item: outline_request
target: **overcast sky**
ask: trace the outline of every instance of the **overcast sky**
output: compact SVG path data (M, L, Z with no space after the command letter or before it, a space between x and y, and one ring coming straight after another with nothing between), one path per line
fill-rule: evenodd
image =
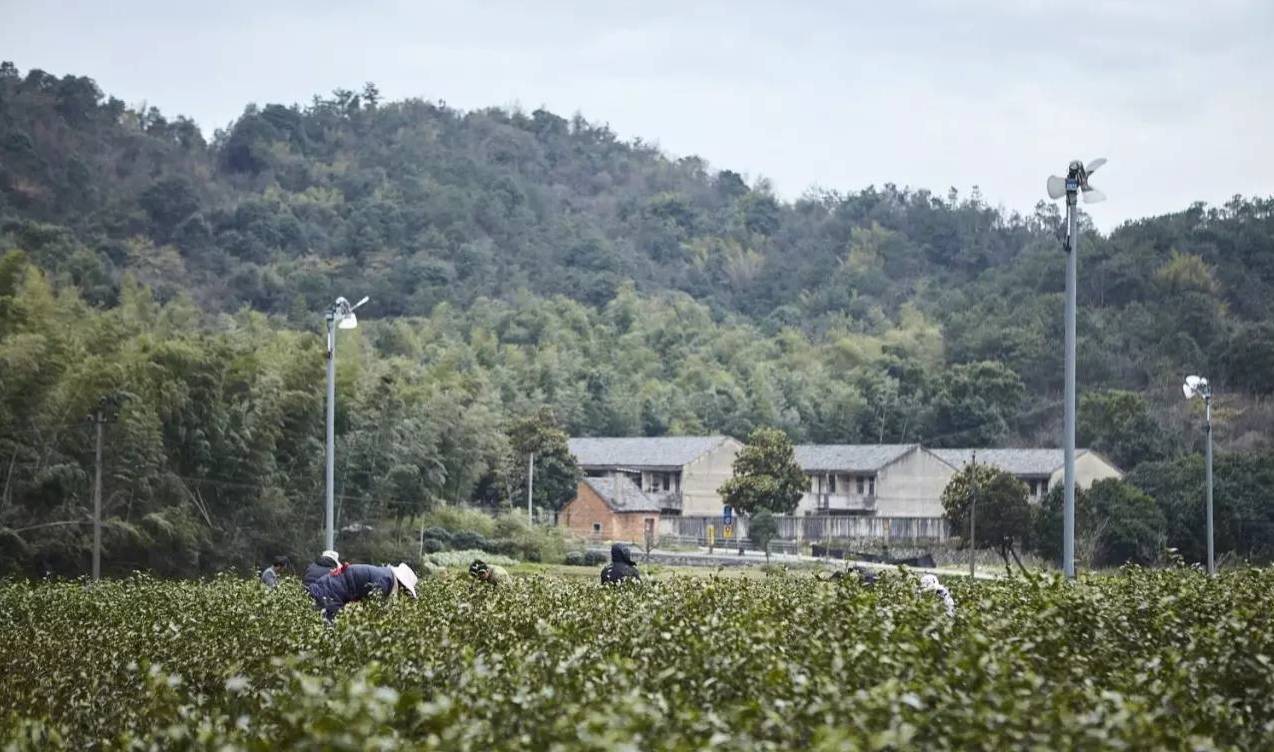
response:
M987 202L1027 212L1044 194L1044 179L1074 157L1111 159L1094 180L1111 199L1090 209L1097 226L1108 229L1127 219L1178 210L1197 200L1220 203L1234 194L1274 195L1274 0L1108 0L1098 3L1023 0L834 2L524 2L240 2L76 2L0 0L0 57L28 69L93 76L107 93L194 118L208 133L231 122L248 102L308 102L313 94L374 81L386 98L423 97L465 108L515 104L608 123L620 136L655 142L672 155L698 154L715 166L769 178L782 196L793 199L812 186L848 191L888 182L938 191L979 185Z

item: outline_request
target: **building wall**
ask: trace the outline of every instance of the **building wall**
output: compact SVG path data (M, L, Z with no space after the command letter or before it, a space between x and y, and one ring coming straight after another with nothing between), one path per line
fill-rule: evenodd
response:
M846 472L806 471L807 486L794 513L799 515L806 514L821 514L826 512L818 508L819 494L826 494L832 497L829 501L831 509L873 510L875 490L875 472ZM857 489L857 479L860 477L864 478L864 491L860 494ZM828 476L835 476L835 493L831 492Z
M901 518L936 518L944 515L941 499L942 492L957 471L924 448L917 448L893 463L881 469L877 474L875 516Z
M1087 490L1096 481L1110 478L1121 479L1123 474L1100 455L1092 451L1086 451L1076 454L1075 460L1076 478L1076 486ZM1064 484L1064 468L1060 468L1051 475L1050 486Z
M720 516L722 509L722 501L717 489L733 474L732 462L743 445L736 440L728 439L711 452L706 453L685 466L682 471L682 514L692 516Z
M581 481L577 489L576 497L565 505L558 517L558 524L579 536L601 539L614 539L616 514L587 484ZM595 530L594 525L600 526Z
M649 520L654 534L657 540L660 532L660 514L656 512L641 513L636 512L615 513L614 533L611 538L612 540L640 544L644 543L645 537L646 521Z
M578 487L576 497L566 504L558 516L558 525L568 529L571 533L590 539L640 543L644 541L647 519L658 536L660 516L658 512L616 512L585 483L581 482Z

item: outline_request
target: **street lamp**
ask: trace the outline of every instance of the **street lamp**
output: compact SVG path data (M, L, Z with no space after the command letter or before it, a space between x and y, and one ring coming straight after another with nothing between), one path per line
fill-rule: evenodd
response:
M1200 395L1204 401L1205 407L1206 457L1205 461L1207 560L1207 570L1210 575L1215 575L1213 513L1212 445L1212 429L1210 405L1212 391L1206 378L1192 375L1186 377L1185 382L1182 387L1185 396L1188 400Z
M1105 157L1091 161L1086 167L1079 159L1070 162L1066 177L1049 176L1046 189L1053 200L1065 196L1067 208L1067 234L1065 244L1067 256L1065 314L1065 365L1064 426L1064 502L1063 567L1066 578L1075 577L1074 556L1076 380L1075 373L1076 349L1076 309L1078 230L1077 196L1082 192L1085 203L1095 203L1105 200L1105 194L1089 185L1087 177L1105 163Z
M325 317L327 330L327 389L326 412L326 463L325 536L325 547L330 550L335 548L334 533L334 425L336 329L353 329L357 327L357 319L354 311L369 301L365 295L359 302L351 306L346 298L338 297L328 310Z

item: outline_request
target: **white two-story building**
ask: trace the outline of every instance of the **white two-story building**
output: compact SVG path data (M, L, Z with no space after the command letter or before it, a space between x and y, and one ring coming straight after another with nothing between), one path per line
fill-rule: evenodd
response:
M918 444L898 445L799 445L795 447L796 460L809 479L809 486L799 503L796 515L854 515L892 517L942 517L941 493L955 472L955 468Z

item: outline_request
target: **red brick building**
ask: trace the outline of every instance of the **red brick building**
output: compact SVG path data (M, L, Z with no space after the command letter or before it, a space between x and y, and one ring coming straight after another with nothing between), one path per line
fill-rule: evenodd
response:
M558 517L558 524L576 534L594 540L607 540L639 543L644 541L647 531L657 536L660 514L660 504L645 493L624 474L617 474L606 477L586 477L580 481L575 498L565 505Z

